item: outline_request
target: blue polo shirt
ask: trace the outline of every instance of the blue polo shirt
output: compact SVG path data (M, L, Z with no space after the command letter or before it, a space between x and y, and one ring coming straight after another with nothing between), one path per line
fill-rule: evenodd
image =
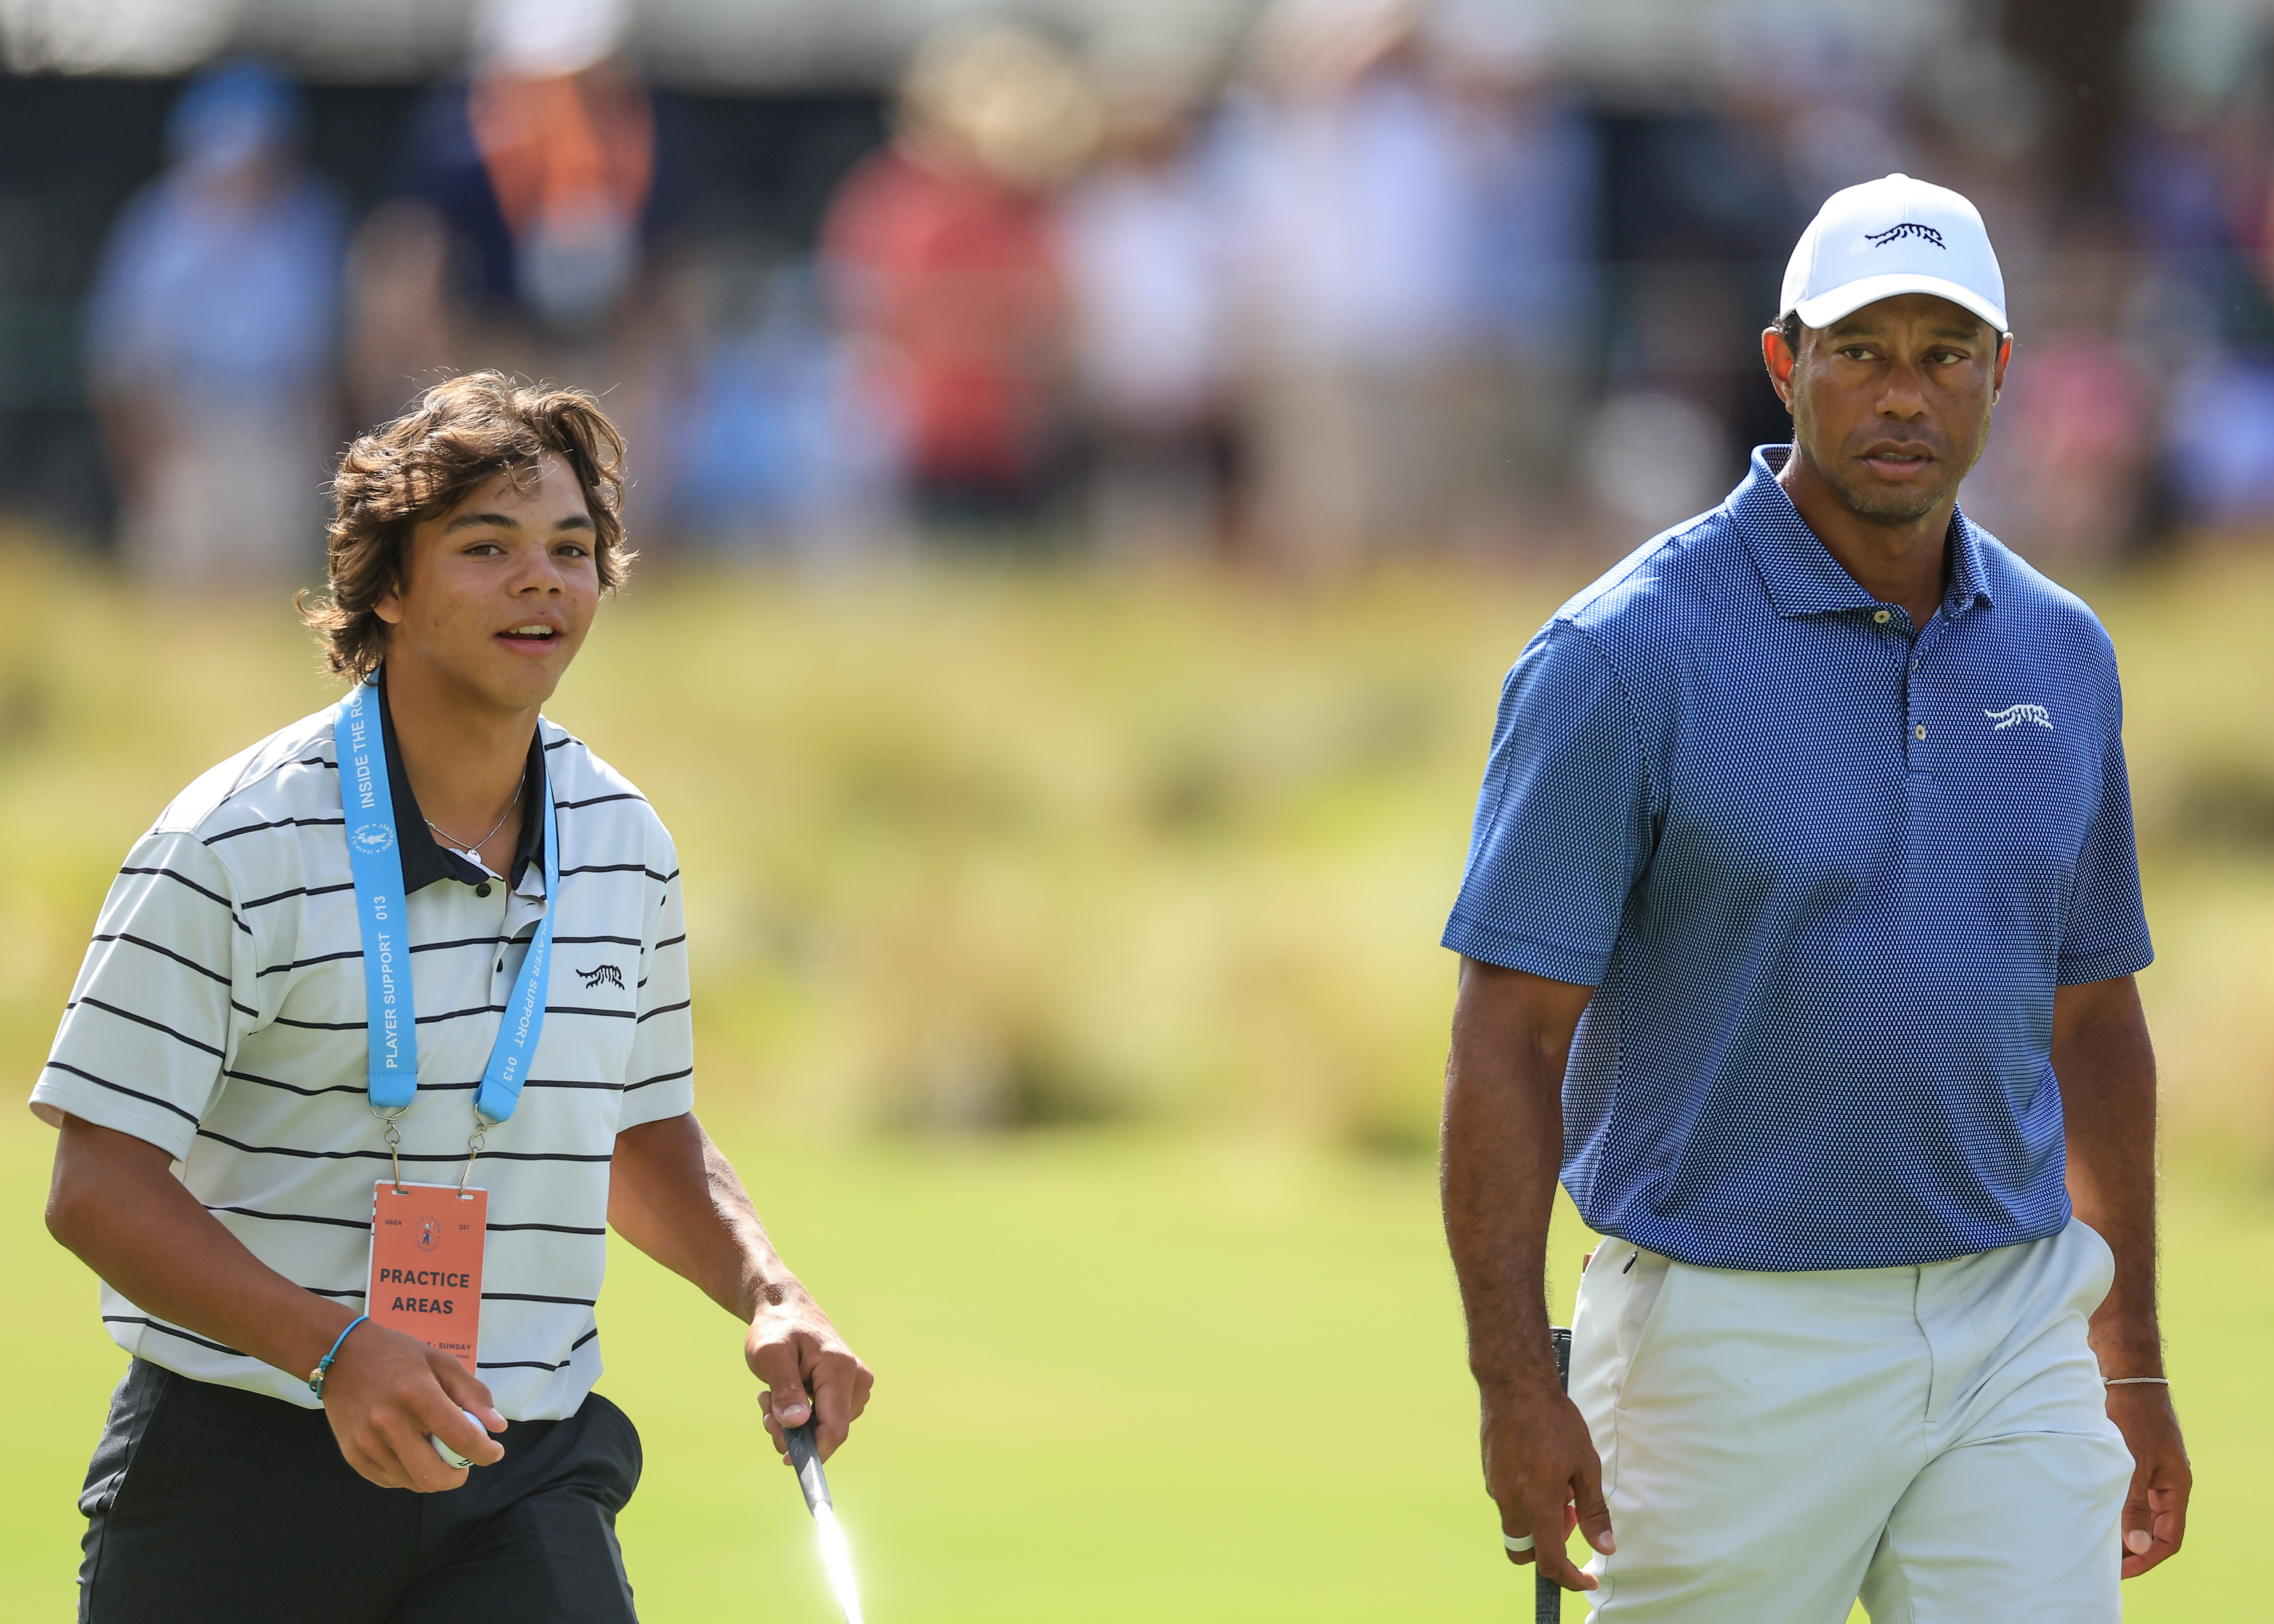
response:
M1946 596L1924 628L1856 583L1804 524L1774 476L1790 448L1766 447L1724 504L1652 541L1565 605L1527 644L1506 680L1464 881L1442 941L1470 958L1597 989L1578 1025L1564 1080L1563 1184L1594 1229L1696 1264L1766 1270L1885 1267L1940 1259L2046 1237L2067 1222L2063 1116L2049 1056L2054 989L2133 974L2153 958L2139 891L2113 648L2091 611L1960 515L1953 522Z

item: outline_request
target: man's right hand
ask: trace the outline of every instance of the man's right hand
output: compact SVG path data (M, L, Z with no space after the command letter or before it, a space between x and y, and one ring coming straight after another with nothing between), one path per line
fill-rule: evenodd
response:
M1570 1560L1565 1544L1574 1526L1583 1530L1592 1547L1607 1553L1615 1549L1608 1507L1601 1491L1601 1467L1586 1423L1576 1406L1550 1377L1546 1380L1482 1387L1480 1436L1487 1490L1499 1507L1504 1535L1535 1538L1533 1550L1508 1553L1510 1561L1523 1566L1537 1560L1543 1573L1567 1590L1594 1590L1600 1581Z
M378 1485L431 1493L456 1488L467 1482L468 1470L447 1466L430 1440L430 1433L478 1466L492 1464L503 1458L503 1446L469 1421L464 1410L478 1415L492 1432L503 1432L507 1420L493 1408L489 1389L456 1360L395 1329L368 1322L357 1326L346 1338L323 1383L323 1406L343 1456L354 1470Z

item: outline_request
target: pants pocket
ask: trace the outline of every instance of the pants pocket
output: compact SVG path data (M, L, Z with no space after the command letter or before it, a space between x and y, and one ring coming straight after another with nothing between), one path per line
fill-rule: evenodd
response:
M621 1509L636 1492L644 1470L644 1447L636 1425L625 1411L599 1394L587 1395L578 1416L584 1430L584 1453L589 1462L599 1469L596 1475L608 1484L612 1511Z
M1628 1384L1659 1320L1670 1271L1670 1260L1661 1255L1623 1243L1619 1250L1625 1259L1617 1265L1628 1276L1615 1332L1612 1383L1614 1407L1623 1410Z

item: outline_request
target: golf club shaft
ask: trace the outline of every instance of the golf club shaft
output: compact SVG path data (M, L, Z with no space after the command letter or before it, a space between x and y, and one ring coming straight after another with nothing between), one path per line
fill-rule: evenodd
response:
M864 1624L857 1585L842 1529L837 1520L827 1481L821 1466L813 1423L809 1420L805 1425L783 1431L784 1440L814 1522L821 1555L836 1600L847 1624Z
M1552 1538L1559 1546L1562 1545L1560 1513L1554 1530L1535 1528L1535 1624L1559 1624L1562 1611L1563 1589L1540 1567L1537 1557L1547 1549ZM1551 1327L1551 1342L1561 1388L1568 1392L1570 1372L1571 1334L1568 1327Z
M796 1472L802 1491L810 1512L818 1505L832 1504L827 1481L823 1470L817 1445L814 1422L809 1419L805 1425L783 1430L789 1459Z

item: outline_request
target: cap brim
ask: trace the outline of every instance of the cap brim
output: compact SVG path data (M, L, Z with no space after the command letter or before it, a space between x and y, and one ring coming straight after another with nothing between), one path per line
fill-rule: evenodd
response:
M2005 312L1977 293L1948 280L1908 273L1893 274L1857 279L1798 303L1794 308L1803 323L1814 329L1828 327L1868 304L1900 295L1919 293L1941 297L1965 308L2002 335L2008 330Z

